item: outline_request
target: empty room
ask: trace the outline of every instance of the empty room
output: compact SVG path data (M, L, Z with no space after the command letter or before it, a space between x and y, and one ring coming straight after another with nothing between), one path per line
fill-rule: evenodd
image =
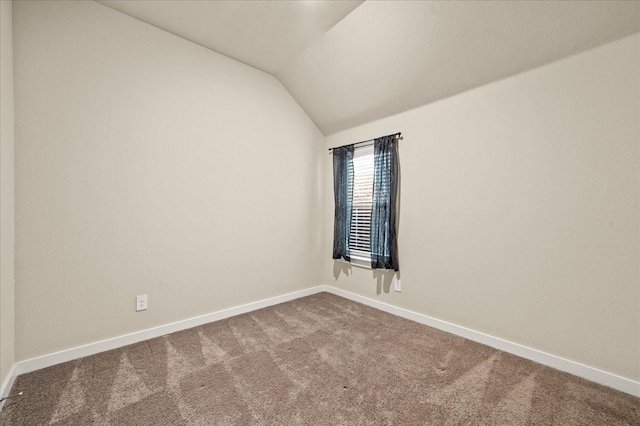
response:
M418 1L0 0L0 425L640 425L640 1Z

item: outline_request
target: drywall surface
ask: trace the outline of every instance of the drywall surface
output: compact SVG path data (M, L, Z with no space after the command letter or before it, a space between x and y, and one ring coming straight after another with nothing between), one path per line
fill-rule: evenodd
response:
M13 71L12 18L12 1L0 1L0 160L0 383L3 383L14 362L14 259L15 253L14 246L15 236L14 213L15 208L14 185L15 178L14 161L14 104Z
M21 360L306 288L320 282L321 222L321 186L323 136L275 77L215 53L94 2L17 2L15 6L16 182L16 359ZM135 313L135 295L148 294L148 311Z
M628 1L366 1L334 26L321 38L302 52L276 74L322 131L327 135L455 95L460 93L595 47L640 31L640 3Z
M390 275L359 268L346 268L330 259L333 221L331 156L325 154L325 283L347 290L635 380L640 380L640 271L639 223L640 79L640 35L635 35L451 98L332 135L326 139L327 146L336 146L401 131L404 138L400 143L401 180L399 226L399 250L402 293L394 292Z

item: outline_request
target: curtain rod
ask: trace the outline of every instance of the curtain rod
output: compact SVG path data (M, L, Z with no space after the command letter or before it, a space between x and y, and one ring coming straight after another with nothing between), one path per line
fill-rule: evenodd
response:
M373 138L375 139L371 139L354 143L353 146L369 142L379 138ZM384 136L381 137L395 136L401 139L401 132L397 132L397 133ZM343 146L352 145L350 144L340 146L327 149L330 151L331 151L336 148L339 148Z

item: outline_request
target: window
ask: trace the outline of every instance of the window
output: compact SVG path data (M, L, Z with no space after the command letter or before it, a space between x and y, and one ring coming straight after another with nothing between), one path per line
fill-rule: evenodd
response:
M398 271L396 216L399 175L397 140L400 133L377 138L373 141L353 144L332 148L333 156L334 197L335 205L333 259L342 259L375 269L391 269Z
M352 262L370 267L371 258L370 248L371 214L372 214L373 194L374 164L374 148L373 140L370 144L359 146L354 149L353 160L350 164L350 173L353 177L353 182L350 186L349 197L349 201L351 205L351 225L348 245L350 250Z

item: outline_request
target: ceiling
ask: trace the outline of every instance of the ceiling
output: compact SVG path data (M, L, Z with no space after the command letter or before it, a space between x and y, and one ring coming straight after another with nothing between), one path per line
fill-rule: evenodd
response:
M476 87L525 71L640 31L640 2L624 1L368 1L192 1L185 0L133 1L99 0L101 3L148 23L276 76L289 91L325 135L439 100Z
M357 1L238 1L174 0L97 0L101 3L150 24L256 68L274 75L281 70L306 48L317 41L333 26L361 4L363 0Z

